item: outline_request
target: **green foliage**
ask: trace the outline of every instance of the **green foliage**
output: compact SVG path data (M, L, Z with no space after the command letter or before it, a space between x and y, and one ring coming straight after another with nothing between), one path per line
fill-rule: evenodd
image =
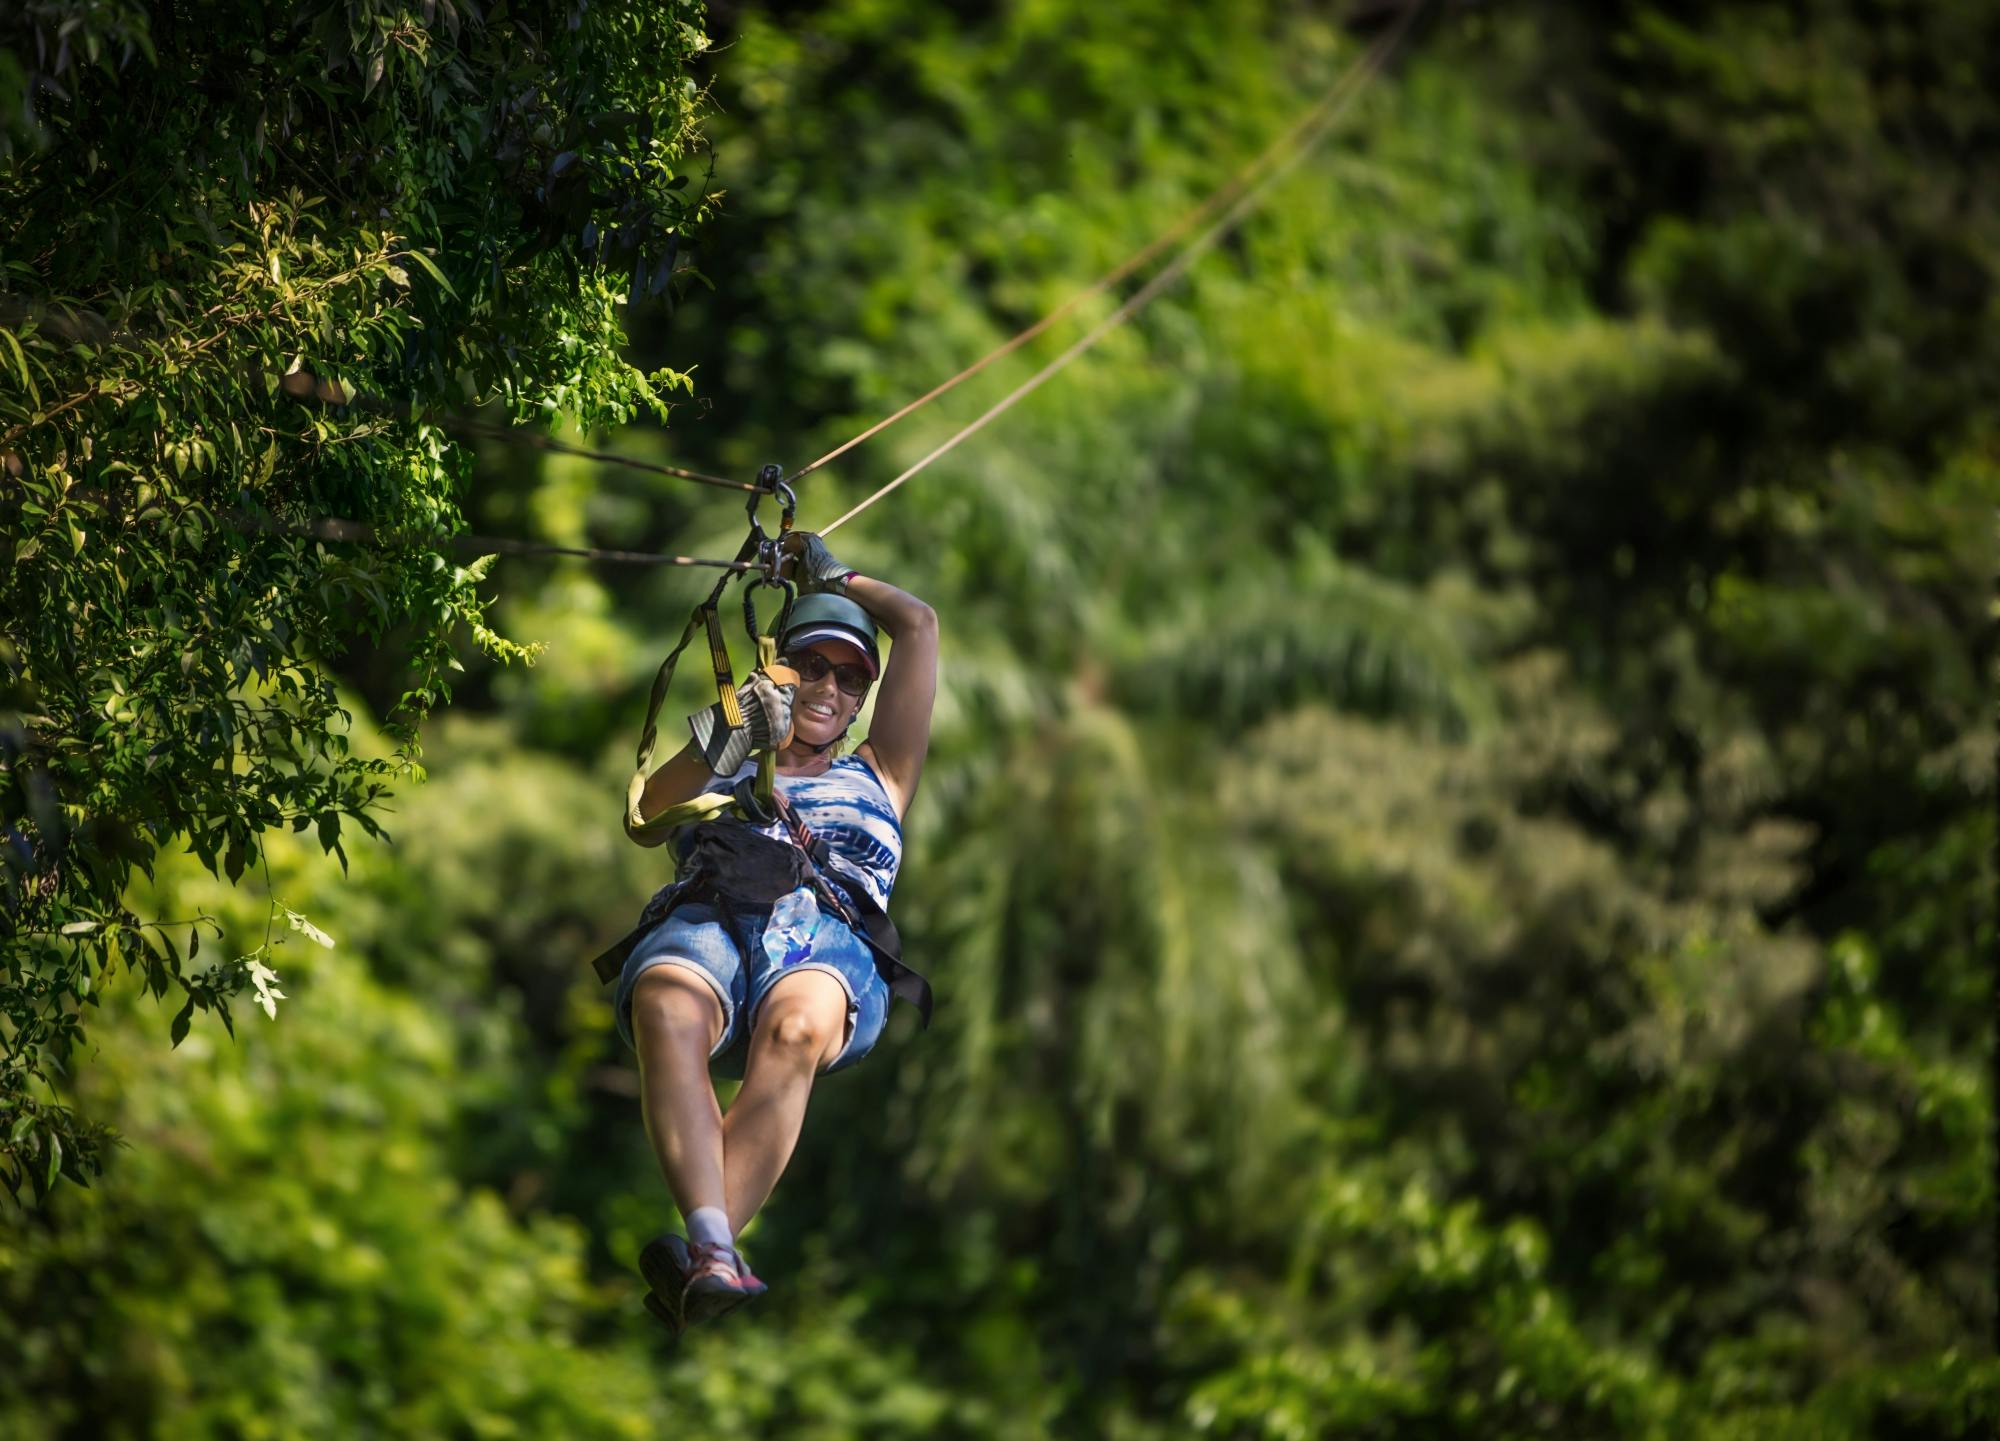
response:
M122 990L97 1022L102 1054L79 1087L91 1109L114 1117L128 1142L110 1184L67 1198L59 1234L25 1230L0 1241L0 1342L15 1359L0 1386L0 1432L17 1437L262 1434L278 1437L478 1434L643 1437L648 1388L640 1354L595 1352L582 1345L612 1299L587 1277L577 1228L549 1217L520 1225L496 1194L455 1184L448 1173L456 1119L487 1073L458 1044L447 1014L424 995L383 986L336 921L337 946L281 945L273 956L288 992L283 1029L247 1028L232 1046L200 1032L171 1052L149 1042L144 996ZM227 943L246 948L266 922L258 902L176 859L162 866L160 904L218 915ZM290 893L310 883L306 843L286 837L267 843L270 874Z
M254 978L246 957L195 970L201 918L142 917L119 902L128 875L178 840L232 883L254 870L269 832L309 831L344 863L355 829L374 837L387 779L416 756L415 723L449 693L459 633L502 660L529 655L483 622L485 563L456 567L437 554L472 474L468 456L424 417L437 407L496 403L516 417L568 414L591 426L660 414L682 374L639 371L622 358L622 307L666 290L686 230L708 205L705 182L677 165L693 141L698 98L687 64L705 48L695 3L541 5L245 4L29 4L0 23L13 88L0 188L0 457L10 481L0 532L0 674L6 754L0 1180L40 1196L59 1172L81 1182L101 1167L101 1137L50 1090L104 981L122 965L158 997L184 996L171 1036L179 1043L197 1007L230 1022L229 1000ZM404 656L396 757L356 755L324 664L393 635ZM332 514L398 538L367 550L323 543L306 523Z
M1991 1007L1989 622L1993 447L1978 395L1993 367L1992 166L1961 142L1996 123L1951 55L1994 52L1974 5L1897 14L1880 44L1842 7L1722 6L1692 24L1639 4L1590 21L1455 18L1234 244L1004 423L853 527L856 564L914 578L952 627L938 745L899 894L911 942L942 958L940 1026L844 1118L886 1107L903 1190L805 1148L805 1185L855 1204L812 1223L874 1248L886 1213L923 1291L881 1292L886 1315L1034 1314L1037 1340L1077 1369L1061 1422L1082 1432L1203 1423L1219 1435L1872 1434L1904 1407L1970 1435L1994 1391L1990 1330L1992 1099L1979 1024ZM1237 11L1226 43L1185 7L1134 1L1089 16L1010 6L975 47L947 43L924 6L835 6L811 36L752 16L733 49L719 154L760 167L731 220L775 261L699 301L732 454L811 453L903 400L1157 231L1333 72L1345 42L1287 14ZM1025 375L1048 351L976 382L808 483L807 515L834 514ZM1435 1253L1502 1254L1508 1237L1541 1238L1533 1267L1437 1287ZM1316 1195L1353 1177L1357 1222L1315 1228ZM1897 938L1897 965L1845 970L1854 937ZM1176 1296L1234 1318L1163 1331ZM950 1271L995 1251L1024 1258L1018 1303L995 1263ZM1410 1193L1428 1207L1404 1230L1381 1222ZM1337 1278L1381 1275L1342 1310ZM853 166L883 182L854 209Z
M787 1278L791 1312L764 1330L691 1337L676 1366L639 1308L637 1276L594 1274L583 1229L535 1200L539 1191L577 1203L571 1152L610 1023L599 994L578 975L575 907L599 911L640 883L649 860L611 827L585 828L608 788L579 786L572 772L499 751L488 728L447 721L432 740L452 760L431 783L398 793L400 851L359 846L344 878L303 837L272 837L264 875L320 921L333 945L268 933L269 909L253 887L229 888L186 855L166 856L138 905L215 914L228 947L266 953L286 989L282 1027L247 1024L233 1045L198 1031L172 1052L153 1043L144 993L116 990L93 1029L104 1053L77 1083L84 1105L114 1122L128 1142L97 1186L54 1196L33 1225L0 1233L0 1430L7 1437L266 1435L284 1441L357 1435L647 1438L701 1415L715 1434L804 1434L840 1441L955 1433L1025 1438L1038 1433L1034 1414L925 1380L911 1345L881 1346L864 1336L858 1302L820 1273ZM524 864L552 825L583 843L562 877L538 867L539 885L493 872L490 862ZM502 953L536 968L497 994L488 970ZM643 1149L621 1107L617 1154L643 1163ZM558 1026L572 1043L553 1057L541 1048ZM662 1223L649 1204L645 1235Z
M0 1257L7 1342L30 1362L0 1377L0 1417L76 1416L104 1433L230 1435L239 1389L307 1435L367 1429L1003 1438L1981 1437L2000 1420L1994 1353L1992 551L2000 478L1988 401L1996 359L1991 6L1830 3L1450 11L1229 247L995 428L836 537L843 560L923 594L946 622L937 733L897 890L898 923L942 998L929 1034L900 1011L874 1056L819 1088L791 1170L745 1241L772 1294L668 1358L637 1307L632 1254L670 1215L602 996L579 962L624 928L662 861L619 842L613 818L639 701L694 589L685 576L509 562L493 625L553 645L532 671L472 655L420 789L395 777L395 848L356 843L345 879L286 835L234 893L176 857L134 914L215 914L203 948L260 958L292 1045L253 1014L237 1049L120 1047L79 1082L135 1147L89 1196L66 1189ZM721 470L809 457L926 388L1150 238L1293 116L1358 49L1358 37L1292 6L1008 5L972 20L911 0L836 0L805 12L744 11L717 62L717 173L733 196L674 331L638 330L637 363L700 373L708 420L675 429L675 458ZM740 510L615 471L489 452L465 504L480 530L711 554L740 536ZM836 514L1044 362L1069 336L1053 334L803 485L805 524ZM298 1345L317 1397L209 1366L229 1306ZM385 710L408 686L353 655L339 664ZM339 943L315 948L268 909L279 899ZM387 756L345 690L355 758Z

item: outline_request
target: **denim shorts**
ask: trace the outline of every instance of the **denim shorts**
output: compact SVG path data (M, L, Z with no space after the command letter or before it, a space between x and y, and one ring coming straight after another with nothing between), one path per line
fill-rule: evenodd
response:
M625 962L614 993L615 1026L628 1047L634 1047L630 1003L639 975L658 965L680 965L701 975L713 989L723 1009L724 1025L711 1053L711 1071L727 1078L741 1077L761 1002L778 981L794 971L819 970L835 976L847 994L847 1043L822 1075L855 1064L875 1045L885 1025L891 996L867 945L836 917L822 913L807 956L784 966L772 962L761 943L769 908L733 907L736 927L713 905L692 901L683 903L639 940Z

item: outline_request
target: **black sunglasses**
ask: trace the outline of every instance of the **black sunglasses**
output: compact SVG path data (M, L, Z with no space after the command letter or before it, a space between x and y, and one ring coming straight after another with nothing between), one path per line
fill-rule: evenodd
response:
M818 652L808 651L796 657L786 656L783 661L799 673L803 683L817 682L831 670L839 690L851 696L861 696L866 693L871 678L865 666L852 663L835 664Z

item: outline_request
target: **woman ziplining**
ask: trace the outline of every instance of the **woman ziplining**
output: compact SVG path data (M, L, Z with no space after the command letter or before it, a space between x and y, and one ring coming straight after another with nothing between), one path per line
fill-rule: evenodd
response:
M644 780L626 820L635 840L673 834L680 874L649 901L637 929L606 956L622 952L613 999L618 1034L638 1053L644 1125L688 1236L657 1236L640 1253L649 1310L674 1331L724 1313L765 1291L734 1242L770 1195L793 1153L815 1078L860 1062L883 1031L892 993L911 999L929 1020L929 988L901 960L886 910L901 858L902 821L914 797L928 750L937 672L938 625L931 607L888 582L840 566L816 535L792 531L771 554L779 580L794 579L799 593L761 643L759 671L689 718L690 743ZM851 756L838 751L879 676L870 734ZM726 1115L710 1082L710 1069L743 1082ZM712 599L705 609L712 645L721 643ZM877 627L893 642L883 662Z
M751 534L732 562L656 557L661 563L722 565L725 570L656 676L626 806L626 833L643 845L674 841L678 876L649 901L636 928L592 963L613 994L616 1028L640 1059L643 1122L687 1235L659 1234L639 1255L648 1309L676 1334L766 1292L734 1242L769 1197L794 1152L815 1077L857 1063L880 1038L892 994L912 1002L930 1023L930 986L902 962L899 938L885 911L901 860L901 826L924 766L936 687L938 624L931 607L893 585L841 567L823 540L1010 409L1175 283L1313 149L1399 43L1423 0L1407 0L1390 30L1282 137L1142 252L993 352L788 478L805 477L1032 339L1088 295L1104 291L1199 221L1211 222L1149 281L1021 384L817 534L791 531L796 500L781 469L767 466L750 494ZM659 715L678 657L698 632L706 631L718 699L688 718L692 741L657 771L649 769ZM716 606L738 576L759 669L736 686ZM870 735L850 758L836 752L878 676L881 684ZM758 630L753 594L762 585L787 589L788 601L770 636ZM780 537L767 538L755 519L763 495L779 496L785 506ZM710 1070L744 1082L725 1116L715 1095ZM893 639L885 670L877 643L877 625Z

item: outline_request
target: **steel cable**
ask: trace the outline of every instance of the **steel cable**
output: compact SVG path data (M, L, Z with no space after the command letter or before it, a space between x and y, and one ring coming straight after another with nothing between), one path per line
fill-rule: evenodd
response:
M1107 290L1136 272L1251 182L1254 176L1324 114L1356 72L1350 70L1328 93L1258 155L1138 251L1024 329L959 372L786 477L791 483L808 476L1039 336L1087 300Z
M1340 80L1313 111L1318 128L1307 127L1299 145L1278 161L1230 205L1219 220L1208 228L1120 306L1023 383L878 490L817 532L823 536L830 534L911 479L1037 389L1180 278L1190 266L1246 217L1272 185L1289 173L1334 126L1354 96L1379 72L1402 38L1425 0L1413 0L1402 8L1397 21Z
M1022 384L819 532L826 536L865 511L1024 399L1160 294L1249 214L1269 189L1292 170L1328 134L1356 95L1378 74L1405 35L1425 0L1406 0L1390 28L1304 114L1219 187L1136 252L1045 315L957 373L785 478L788 484L808 476L1040 336L1082 304L1127 279L1222 206L1221 216L1121 305ZM547 436L455 415L431 421L453 431L740 492L767 492L764 486L610 451L574 445ZM756 566L734 561L461 535L432 541L491 553L569 556L615 563L709 567L741 572ZM302 370L283 377L281 387L295 398L397 413L396 406ZM393 537L370 526L333 517L291 525L266 518L251 528L326 540L368 543Z

